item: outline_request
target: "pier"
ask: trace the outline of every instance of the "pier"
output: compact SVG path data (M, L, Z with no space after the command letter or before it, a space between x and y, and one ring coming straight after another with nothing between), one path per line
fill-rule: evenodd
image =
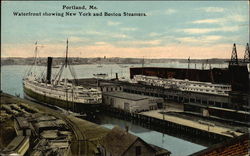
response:
M180 117L163 114L159 113L163 110L156 110L138 113L132 113L124 111L120 109L108 107L102 107L101 111L105 114L119 118L125 120L135 123L144 127L152 129L161 132L166 133L194 142L207 146L212 145L210 144L218 143L222 141L242 135L243 133L233 131L232 129L215 125L210 125L206 123L201 123L181 118ZM206 140L206 142L202 141Z

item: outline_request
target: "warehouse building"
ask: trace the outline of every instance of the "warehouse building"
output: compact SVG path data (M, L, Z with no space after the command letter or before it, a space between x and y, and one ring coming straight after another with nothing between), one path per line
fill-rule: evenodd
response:
M153 97L145 96L136 94L132 94L123 92L105 92L107 93L103 93L103 104L104 104L108 106L120 109L122 109L129 112L139 112L157 109L160 108L162 108L163 102L163 98Z

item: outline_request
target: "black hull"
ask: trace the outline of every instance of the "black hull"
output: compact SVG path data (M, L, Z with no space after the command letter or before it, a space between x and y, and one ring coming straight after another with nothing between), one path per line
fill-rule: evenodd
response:
M41 95L25 87L23 88L24 92L24 97L33 101L43 104L45 104L50 107L58 107L63 108L63 109L72 111L80 113L94 112L98 110L100 105L101 104L96 104L80 103L76 103L71 101L67 101L54 98L43 95Z

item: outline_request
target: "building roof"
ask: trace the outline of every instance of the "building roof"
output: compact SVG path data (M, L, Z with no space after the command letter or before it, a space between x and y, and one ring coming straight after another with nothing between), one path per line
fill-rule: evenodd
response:
M16 117L16 120L20 128L23 129L29 128L29 122L23 117Z
M155 145L150 144L150 146L152 146L157 152L156 151L156 156L169 155L171 154L171 152L163 148L159 147Z
M225 141L217 144L215 144L205 149L192 154L189 156L199 156L210 155L208 154L213 153L219 155L220 155L221 152L225 151L225 149L235 145L235 147L237 148L236 149L240 147L243 148L246 150L244 151L239 150L233 151L233 149L228 149L232 151L230 153L233 155L241 155L243 154L239 152L245 152L247 153L249 149L249 147L250 133L246 133L242 135ZM238 144L240 146L238 147L236 147Z
M118 98L120 98L134 101L138 101L148 99L162 99L160 98L159 98L147 96L137 94L133 94L124 92L107 92L103 93L103 95L110 96Z
M122 156L138 139L141 141L152 150L155 151L155 149L153 148L141 139L138 137L127 132L121 128L117 126L116 126L104 137L103 141L103 145L105 149L113 153L111 154L117 156Z

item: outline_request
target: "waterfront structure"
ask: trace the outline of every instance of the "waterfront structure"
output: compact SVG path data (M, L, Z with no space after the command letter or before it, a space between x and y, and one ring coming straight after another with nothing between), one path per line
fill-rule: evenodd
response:
M219 119L230 122L241 123L247 124L249 126L250 113L247 111L237 111L233 109L223 108L211 106L198 104L192 103L185 103L183 104L184 108L184 112L189 114L202 116L212 118L210 119L215 119L219 120Z
M196 92L201 93L212 94L219 95L228 96L228 94L231 90L231 86L229 85L219 84L215 84L204 82L194 81L190 81L186 79L185 80L175 79L165 79L153 76L137 75L135 75L133 79L134 81L138 83L142 83L148 85L163 87L167 89L174 89L184 91Z
M59 71L54 78L51 78L52 68L52 59L50 56L48 59L47 72L47 76L38 76L39 73L36 73L36 71L32 71L32 66L27 75L23 80L23 86L24 92L27 97L40 102L59 106L67 109L76 110L83 109L83 107L92 107L97 105L102 102L101 97L101 92L96 89L92 88L86 88L76 85L76 80L75 82L76 75L73 69L70 65L68 59L68 42L67 40L66 55L65 61L62 65ZM63 71L69 69L71 76L75 79L71 82L66 78L62 79ZM35 54L36 54L34 66L38 65L37 64L37 45L36 43Z
M147 143L140 138L136 136L129 133L128 130L123 130L122 128L118 127L114 127L103 139L100 147L100 151L101 155L110 156L160 156L170 156L171 152L167 150L157 147L151 145Z
M103 103L104 105L120 109L130 112L139 112L143 111L152 110L160 108L162 108L163 102L163 98L152 97L134 94L127 93L123 92L105 92L107 93L103 93Z

